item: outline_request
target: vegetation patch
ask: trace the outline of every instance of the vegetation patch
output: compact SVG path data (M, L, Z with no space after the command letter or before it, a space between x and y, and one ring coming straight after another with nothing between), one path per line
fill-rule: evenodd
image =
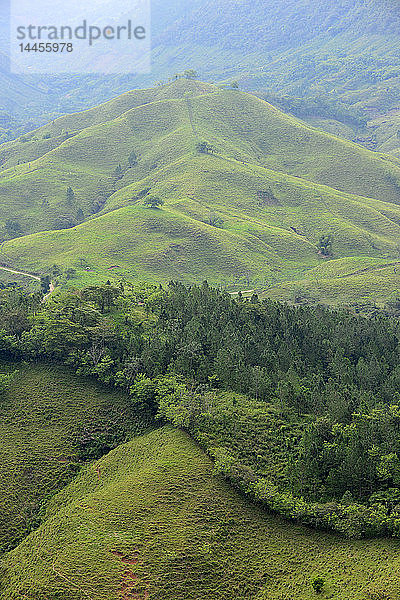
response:
M92 376L129 394L132 410L147 411L188 430L215 460L216 468L249 495L288 518L321 528L333 529L349 537L400 535L399 459L400 455L398 378L399 327L398 320L380 317L370 320L344 312L332 312L322 308L294 308L269 301L260 302L255 293L247 303L239 294L237 300L205 284L188 289L175 282L165 288L152 286L132 287L123 282L117 287L110 283L52 297L47 303L28 305L32 298L20 291L3 291L1 348L4 355L56 360L71 365L79 375ZM78 444L83 457L94 458L109 450L117 433L103 424L83 433ZM20 303L19 311L10 314L10 304Z
M86 460L100 456L122 441L135 428L144 429L148 424L144 418L133 415L123 393L109 389L95 382L77 378L68 368L46 364L9 363L3 361L0 365L1 373L16 373L9 385L1 394L0 403L1 422L0 429L1 440L0 481L1 504L0 527L0 547L3 552L13 547L41 522L47 499L73 478Z

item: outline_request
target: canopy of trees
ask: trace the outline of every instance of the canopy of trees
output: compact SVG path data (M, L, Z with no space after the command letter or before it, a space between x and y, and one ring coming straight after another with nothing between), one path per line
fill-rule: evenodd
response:
M0 291L0 353L4 356L60 360L74 366L79 374L95 376L105 383L124 388L138 406L149 408L161 418L187 429L215 459L216 468L244 490L278 512L302 522L336 530L352 536L383 534L400 535L400 329L398 321L381 316L370 319L320 308L295 308L265 300L261 302L255 294L250 301L237 300L205 284L187 289L179 283L171 283L166 290L151 285L142 288L108 284L56 295L43 306L36 297L11 289Z

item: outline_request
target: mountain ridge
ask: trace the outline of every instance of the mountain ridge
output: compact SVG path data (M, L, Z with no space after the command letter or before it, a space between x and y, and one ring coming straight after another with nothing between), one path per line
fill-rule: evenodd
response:
M202 78L221 82L239 79L243 89L305 98L309 96L342 103L342 110L353 109L370 118L383 115L398 105L400 64L399 15L394 3L389 0L326 2L304 3L299 0L288 2L279 0L266 8L263 2L220 0L216 3L200 0L187 6L180 0L170 0L167 10L162 0L153 0L153 73L147 76L100 77L84 76L77 77L26 78L22 80L52 90L46 110L58 113L73 110L98 103L134 87L147 87L172 76L177 72L192 67L198 70ZM363 138L354 130L352 137ZM385 126L378 130L386 135ZM376 144L380 146L378 134Z
M0 202L6 229L8 218L19 223L24 235L4 242L0 256L2 262L20 268L46 271L54 263L76 270L83 245L88 249L87 259L94 277L123 276L155 281L176 278L195 283L201 275L216 284L239 286L252 280L256 288L290 279L303 280L303 273L326 261L319 249L319 237L330 234L334 235L334 258L360 256L393 262L397 256L400 215L400 162L393 156L378 154L314 128L254 96L235 90L223 90L206 83L180 79L166 86L130 92L95 109L62 117L18 140L1 146ZM160 197L165 203L161 210L145 209L142 200L151 195ZM199 152L196 145L205 140L215 148L212 152ZM88 276L78 268L80 280L87 281Z

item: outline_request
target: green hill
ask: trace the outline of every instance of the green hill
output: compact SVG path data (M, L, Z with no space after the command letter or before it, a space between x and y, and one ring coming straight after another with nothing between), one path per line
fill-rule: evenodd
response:
M50 502L44 523L2 561L1 596L3 600L58 598L62 600L115 600L122 598L165 600L270 600L295 598L311 600L317 597L311 586L312 579L317 575L324 577L326 584L322 597L342 600L380 598L399 599L398 562L399 543L393 540L380 540L351 542L286 523L249 504L222 480L212 474L212 464L187 435L170 427L164 427L121 446L85 470Z
M180 80L167 86L128 93L95 109L61 118L19 140L1 146L0 206L6 235L9 222L16 223L26 235L4 242L0 256L1 263L36 272L46 272L53 264L76 269L81 283L114 275L156 282L174 278L190 282L208 278L211 282L230 286L262 289L284 281L308 279L308 270L330 263L320 253L319 238L325 235L334 236L333 257L339 260L356 257L367 266L371 258L391 265L398 257L400 211L400 161L387 155L374 153L309 126L253 96L233 90L223 90L200 82ZM161 210L145 209L142 201L149 196L158 196L165 202ZM215 147L214 153L200 153L195 146L204 139Z
M385 0L344 0L340 2L318 0L309 2L279 0L268 6L262 0L233 2L229 0L219 0L215 2L205 1L200 9L196 6L192 13L168 28L161 37L155 65L159 69L159 57L167 57L177 71L190 64L202 74L219 81L230 82L237 79L243 88L273 98L287 110L333 133L357 140L371 149L386 152L399 151L398 120L392 118L399 108L399 16L396 3Z
M87 436L105 435L109 427L121 432L124 427L120 414L124 411L129 414L125 396L96 384L77 379L67 369L48 365L28 365L20 363L7 363L1 362L1 372L18 371L10 389L1 399L1 417L0 434L1 438L0 483L1 502L0 525L0 552L15 546L40 521L43 501L71 479L79 466L80 440ZM135 428L135 418L131 425Z
M359 121L389 115L393 109L398 109L399 87L399 17L396 3L389 0L344 0L340 2L317 0L313 2L278 0L268 6L261 0L193 0L189 4L179 0L152 0L152 34L153 50L151 74L143 76L128 75L100 76L80 75L45 77L24 76L13 82L4 72L6 93L0 93L0 105L8 106L9 112L38 119L45 113L70 112L94 105L133 88L150 86L190 67L196 68L204 80L228 82L238 79L243 89L289 97L292 101L298 98L307 105L310 99L317 109L307 116L318 118L325 116L317 106L322 101L336 106L319 124L343 133L343 125L356 113ZM385 151L381 137L387 138L387 129L384 124L376 129L372 123L367 131L359 132L357 125L348 132L351 137L361 139L369 146ZM341 115L339 123L331 121L337 118L337 108ZM391 136L390 147L397 138Z

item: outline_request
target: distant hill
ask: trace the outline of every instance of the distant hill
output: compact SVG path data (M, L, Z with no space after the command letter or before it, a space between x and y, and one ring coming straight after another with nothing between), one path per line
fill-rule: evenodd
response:
M92 110L59 119L17 141L1 146L0 204L4 236L16 227L23 236L6 242L1 249L0 261L29 271L44 271L55 263L76 269L81 279L123 276L150 281L177 279L192 282L206 278L229 289L265 289L288 281L304 283L317 267L331 271L336 261L357 257L359 270L373 261L386 265L399 262L400 202L400 161L387 155L375 153L315 129L283 113L262 100L236 90L222 90L205 83L181 79L172 84L153 89L130 92ZM143 201L154 195L165 202L161 209L144 208ZM333 236L333 246L325 257L319 238ZM385 299L399 289L392 282L380 292ZM201 153L196 145L206 140L216 151Z
M400 14L397 3L387 0L355 0L302 2L297 0L266 3L261 0L218 0L214 2L205 2L201 9L180 20L161 37L161 43L168 49L179 41L179 56L183 57L202 73L219 81L238 79L245 90L258 91L261 95L289 97L286 109L291 112L290 99L298 98L314 102L315 110L305 117L324 118L319 120L317 126L358 141L375 150L396 152L400 148L398 119L393 121L391 111L400 109ZM352 127L350 131L343 131L342 122L347 123L355 113L361 118L371 122L367 128ZM328 116L317 105L322 104L341 104L339 122L331 122L337 118L337 107L333 108ZM383 115L392 124L390 130L385 123L374 122L375 117Z
M352 0L303 2L299 0L279 0L268 4L261 0L198 0L189 4L179 0L153 0L153 58L152 73L148 76L115 76L111 77L71 76L29 79L29 83L41 89L44 84L51 91L49 105L33 101L32 116L52 112L70 112L92 106L135 87L148 87L189 67L197 69L203 79L220 82L238 79L243 89L293 98L314 99L341 103L343 109L358 113L362 119L374 119L400 107L400 17L397 4L391 0ZM387 148L383 147L389 136L386 127L372 125L366 130L351 129L347 135L364 143L372 149L398 151L396 134L399 127L396 121L394 138ZM328 122L337 117L336 110L331 115L318 123L319 127L334 128L334 133L343 134L342 124ZM321 117L321 111L310 116Z
M145 76L125 75L106 76L94 75L14 75L10 73L9 54L9 3L5 2L0 7L0 84L0 143L12 139L29 130L29 122L32 122L31 129L60 114L83 109L97 104L136 87L143 87L154 83L161 74ZM158 40L160 35L172 24L194 9L203 0L192 0L190 6L183 0L152 0L152 32L153 40ZM164 77L168 71L161 69Z

